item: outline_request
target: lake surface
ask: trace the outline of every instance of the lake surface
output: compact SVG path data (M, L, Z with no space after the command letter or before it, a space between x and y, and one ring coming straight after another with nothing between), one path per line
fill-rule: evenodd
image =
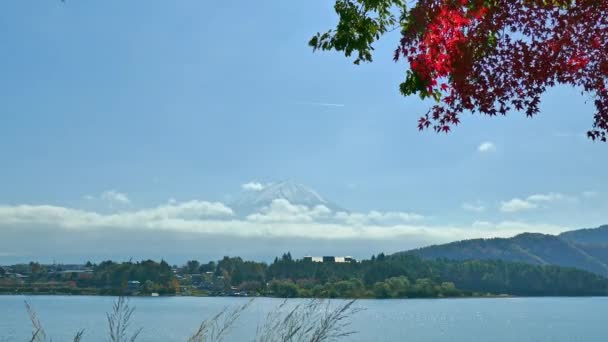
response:
M608 298L515 298L403 300L360 300L355 304L364 309L352 318L352 327L359 332L343 341L447 341L461 342L482 341L544 341L566 342L579 341L606 341L608 334ZM169 297L143 298L130 298L130 303L136 307L132 325L143 328L139 341L153 342L184 341L189 334L195 331L201 321L219 312L226 307L237 307L249 299L219 297L211 298L189 297ZM86 328L84 341L105 341L106 322L105 313L110 311L114 297L64 296L31 296L27 298L35 309L47 333L55 341L69 341L77 329ZM25 296L0 296L0 341L29 341L31 328L24 305ZM252 341L257 325L262 323L266 314L282 303L281 299L257 298L243 314L226 341Z

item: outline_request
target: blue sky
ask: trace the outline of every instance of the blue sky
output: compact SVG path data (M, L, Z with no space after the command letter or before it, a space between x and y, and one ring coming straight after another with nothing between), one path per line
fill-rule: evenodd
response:
M608 205L606 175L608 145L590 142L583 136L592 123L593 105L574 88L554 88L544 97L540 115L531 120L516 112L505 118L463 117L463 125L447 136L417 131L415 120L429 108L429 102L400 96L397 89L407 65L392 63L391 53L398 37L389 35L377 44L374 64L356 66L338 53L313 53L306 43L313 33L330 28L335 22L331 1L202 2L198 1L69 1L11 1L0 4L0 62L3 71L0 83L0 190L0 204L7 212L23 205L46 206L104 214L142 210L159 206L170 200L230 203L248 181L267 183L290 178L313 188L327 198L355 212L379 211L416 213L429 218L423 226L444 227L457 225L462 233L450 237L467 237L467 227L520 227L496 232L496 236L527 228L550 231L595 226L607 222ZM10 257L19 257L20 236L8 231L23 228L8 219L0 224L0 237L14 249ZM128 200L111 204L112 194L124 195ZM46 257L52 252L29 252L26 257ZM378 245L375 249L399 249L398 245Z

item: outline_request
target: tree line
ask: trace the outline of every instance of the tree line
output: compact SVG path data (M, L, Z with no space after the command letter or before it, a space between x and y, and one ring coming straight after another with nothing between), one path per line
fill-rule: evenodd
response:
M289 252L269 263L243 260L239 257L226 257L216 262L201 263L192 259L182 266L171 266L165 261L117 262L105 261L98 264L86 263L87 272L51 272L47 266L34 263L12 266L0 272L0 291L7 292L22 288L22 292L28 292L35 288L44 288L45 284L71 284L64 292L96 294L134 294L147 295L155 292L161 295L228 295L290 297L344 298L423 298L504 295L535 296L575 296L608 294L608 279L579 269L489 260L450 261L446 259L424 260L410 254L387 255L381 254L373 256L369 259L347 263L321 262L293 258ZM27 271L29 267L28 278L20 283L10 281L11 270L19 269Z

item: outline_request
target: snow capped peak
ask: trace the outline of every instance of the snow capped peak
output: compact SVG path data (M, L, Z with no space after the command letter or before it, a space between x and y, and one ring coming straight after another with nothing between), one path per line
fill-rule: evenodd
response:
M259 193L259 199L277 199L282 198L294 203L298 201L322 203L328 202L320 196L317 192L301 184L291 181L285 181L269 185Z
M254 212L271 205L274 200L281 199L287 200L290 204L303 205L312 208L319 205L324 206L333 211L344 211L344 210L325 199L314 190L304 185L291 180L284 181L268 184L258 191L252 191L244 193L244 195L231 205L238 213L247 214Z

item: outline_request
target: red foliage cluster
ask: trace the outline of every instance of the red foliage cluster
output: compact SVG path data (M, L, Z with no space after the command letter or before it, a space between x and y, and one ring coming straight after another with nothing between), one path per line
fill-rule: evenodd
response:
M439 101L419 122L419 129L431 127L438 131L450 131L450 126L459 124L459 115L465 111L478 112L489 116L504 115L511 109L524 111L529 117L539 112L540 97L548 87L563 84L579 87L594 98L596 109L593 126L587 136L604 141L608 138L608 91L605 86L608 75L608 0L420 0L411 11L398 48L395 52L395 61L404 56L408 60L413 77L417 79L418 91L427 96L434 94Z

